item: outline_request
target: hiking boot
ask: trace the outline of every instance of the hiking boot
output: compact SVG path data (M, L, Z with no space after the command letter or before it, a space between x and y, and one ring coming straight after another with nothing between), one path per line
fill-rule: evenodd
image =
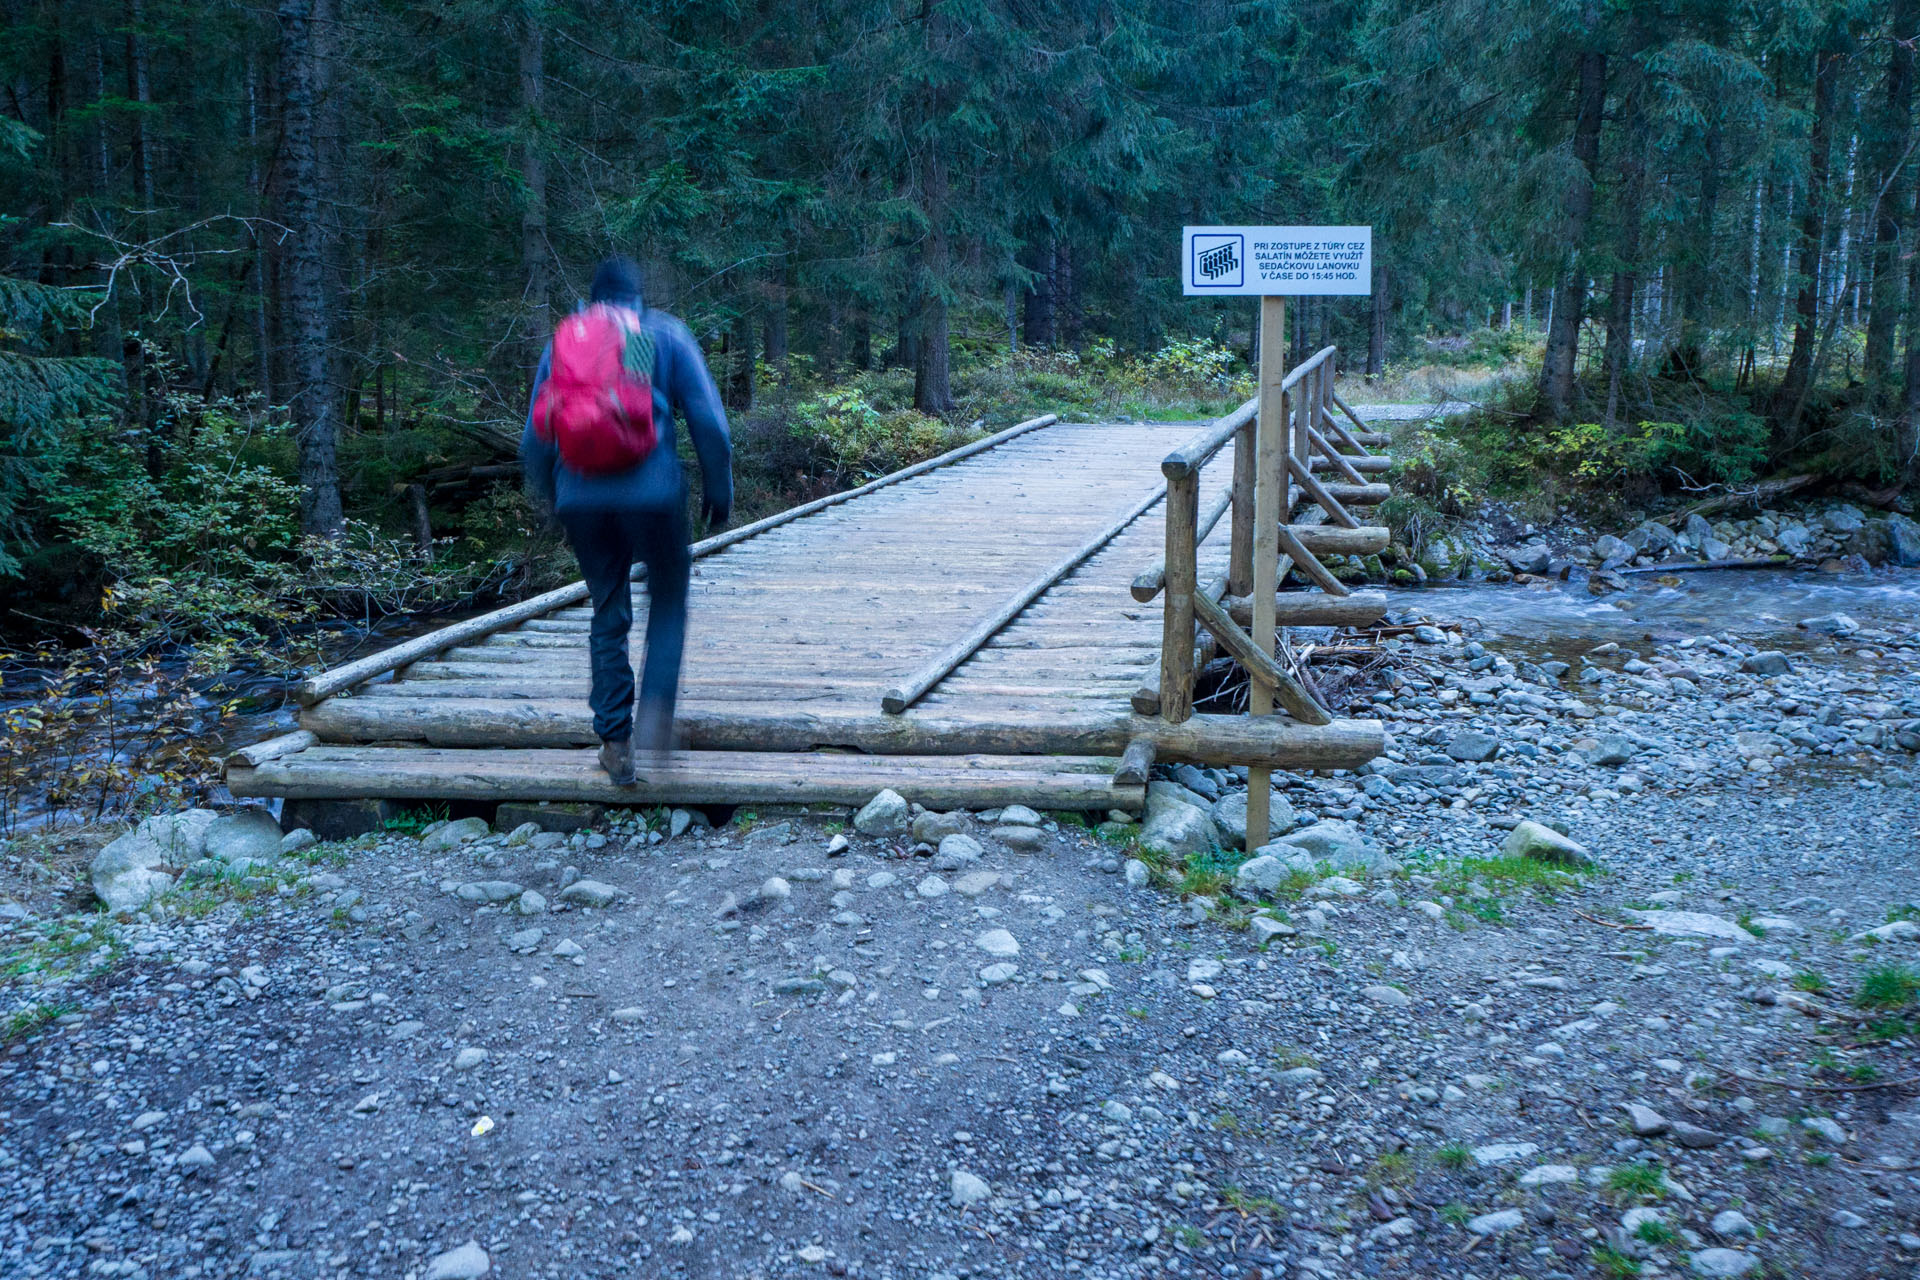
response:
M631 739L604 741L598 753L599 763L616 786L633 786L636 781L633 750Z

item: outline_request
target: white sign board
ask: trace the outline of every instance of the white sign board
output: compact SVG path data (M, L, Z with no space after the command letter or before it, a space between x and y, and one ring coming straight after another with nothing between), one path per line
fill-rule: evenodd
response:
M1183 293L1189 295L1275 296L1369 295L1371 291L1371 228L1367 226L1190 226L1183 229Z

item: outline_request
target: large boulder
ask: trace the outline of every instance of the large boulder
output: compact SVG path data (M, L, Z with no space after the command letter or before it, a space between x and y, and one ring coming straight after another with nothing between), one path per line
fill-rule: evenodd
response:
M1804 558L1809 552L1812 542L1812 533L1800 524L1791 524L1780 529L1774 540L1783 551L1796 558Z
M1636 548L1628 542L1612 535L1603 535L1594 543L1593 552L1605 568L1616 568L1631 561L1636 553Z
M1235 891L1243 897L1258 898L1274 892L1286 879L1291 870L1281 858L1263 853L1250 859L1238 868L1235 875Z
M1649 520L1628 533L1623 540L1637 550L1656 557L1673 550L1678 542L1676 535L1664 524Z
M1232 849L1246 848L1248 792L1242 791L1222 797L1209 808L1209 815L1218 829L1221 846ZM1290 802L1281 792L1269 792L1269 837L1293 830L1296 819Z
M854 828L861 834L879 837L897 837L907 835L910 829L910 813L907 801L895 791L886 789L879 792L859 810L854 819Z
M1144 848L1173 857L1184 857L1209 851L1220 844L1220 833L1205 808L1176 799L1166 792L1150 792L1139 839Z
M1551 551L1545 543L1532 543L1507 551L1503 557L1511 569L1516 573L1545 574L1551 565Z
M1703 552L1708 542L1715 541L1710 523L1699 512L1688 515L1684 528L1684 540L1695 552Z
M1892 535L1885 520L1868 520L1848 536L1843 543L1843 548L1847 553L1859 556L1870 565L1876 566L1883 565L1893 558Z
M283 851L285 839L276 820L263 808L251 807L217 817L204 828L204 855L230 865L243 857L260 864L275 862Z
M1330 864L1337 870L1372 869L1381 861L1380 851L1367 840L1356 825L1347 820L1324 819L1309 826L1281 837L1260 848L1256 853L1275 857L1296 867Z
M212 811L194 809L177 814L152 817L98 851L89 869L94 892L112 913L136 911L172 886L181 869L205 856L207 831L219 816Z
M492 830L485 819L474 816L460 819L445 823L429 830L421 839L422 849L429 851L445 851L457 849L463 845L486 837Z
M1885 523L1889 546L1889 560L1902 567L1920 566L1920 524L1902 515L1894 514L1888 516Z
M1585 865L1591 859L1585 846L1541 823L1524 819L1514 827L1503 844L1503 853L1509 857L1520 857L1541 861L1572 865Z

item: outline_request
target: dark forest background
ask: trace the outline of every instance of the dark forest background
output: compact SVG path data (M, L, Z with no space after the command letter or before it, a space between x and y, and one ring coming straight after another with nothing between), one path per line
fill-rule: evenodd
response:
M1294 306L1295 350L1337 341L1354 378L1471 360L1505 373L1489 437L1637 496L1811 469L1896 494L1913 480L1920 429L1920 255L1915 254L1914 68L1920 1L1636 0L1091 0L783 0L779 4L285 0L275 8L184 0L0 0L0 587L55 621L102 611L204 637L325 611L373 613L525 588L539 577L541 530L515 487L510 455L540 345L604 253L641 260L652 298L694 326L735 410L751 497L777 504L946 446L973 425L1051 409L1173 416L1215 412L1244 389L1252 304L1182 299L1176 271L1179 226L1194 222L1371 223L1376 232L1374 296Z

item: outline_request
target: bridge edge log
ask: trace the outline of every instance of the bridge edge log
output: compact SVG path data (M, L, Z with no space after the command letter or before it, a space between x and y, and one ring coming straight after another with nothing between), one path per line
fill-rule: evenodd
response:
M1357 767L1384 751L1385 733L1380 720L1336 720L1325 726L1306 725L1286 718L1198 714L1176 724L1157 716L1106 712L1014 714L917 713L901 717L878 711L819 714L782 707L741 707L690 710L677 722L690 748L711 751L801 752L824 748L852 749L876 755L1123 755L1136 737L1152 741L1158 760L1286 769ZM460 706L366 696L330 700L302 712L302 725L326 742L416 741L442 747L570 747L597 744L586 705L465 698Z

